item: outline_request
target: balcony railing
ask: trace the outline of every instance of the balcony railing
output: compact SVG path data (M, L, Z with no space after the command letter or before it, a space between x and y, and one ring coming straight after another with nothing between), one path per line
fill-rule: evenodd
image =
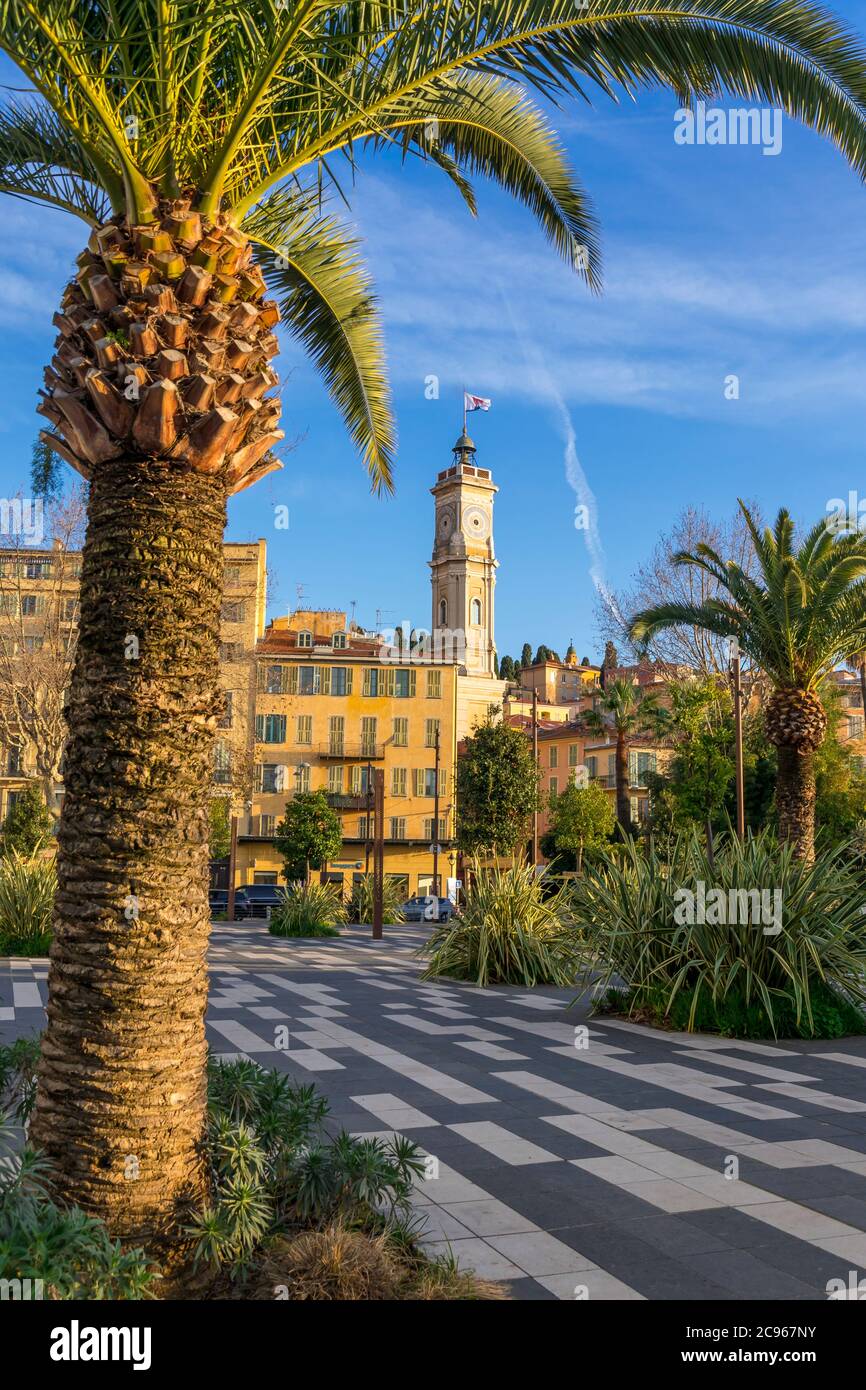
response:
M364 741L351 743L335 739L318 745L318 756L324 759L331 759L351 761L376 761L384 758L384 745L380 743Z
M340 810L354 810L365 811L371 808L366 795L362 794L350 794L327 792L327 802L332 808Z

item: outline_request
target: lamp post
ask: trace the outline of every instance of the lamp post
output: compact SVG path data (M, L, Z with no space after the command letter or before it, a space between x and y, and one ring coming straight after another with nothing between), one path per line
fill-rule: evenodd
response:
M742 699L740 653L738 640L733 637L729 639L729 659L733 688L735 731L736 806L737 836L744 840L745 834L743 748L742 719Z

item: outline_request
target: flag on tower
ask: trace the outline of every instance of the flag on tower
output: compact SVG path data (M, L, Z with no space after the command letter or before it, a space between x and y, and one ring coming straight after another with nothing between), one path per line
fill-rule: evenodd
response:
M491 408L492 403L491 399L472 394L464 391L464 411L471 411L478 410L487 411Z

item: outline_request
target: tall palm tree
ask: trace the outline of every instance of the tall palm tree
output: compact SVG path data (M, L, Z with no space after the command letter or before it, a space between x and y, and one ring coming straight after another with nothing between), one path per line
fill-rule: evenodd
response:
M789 512L781 508L773 529L758 529L747 507L740 501L758 564L752 578L734 561L725 561L706 544L676 555L675 563L702 567L714 578L725 597L710 599L699 605L663 604L636 614L631 622L631 637L640 643L650 640L654 634L678 623L695 624L718 636L735 638L755 669L766 677L771 687L764 709L765 732L778 751L776 798L780 839L792 842L797 856L810 862L814 857L815 791L814 753L825 737L827 717L819 691L834 669L866 647L866 537L858 533L838 535L821 519L799 542Z
M668 712L659 702L658 696L654 691L645 695L629 680L618 678L607 682L595 708L582 717L587 728L599 734L615 733L615 779L617 820L623 835L632 834L629 788L629 738L650 731L661 736L668 721Z
M53 427L46 441L90 483L77 658L67 706L69 726L49 1009L32 1135L54 1161L58 1190L105 1217L116 1234L149 1240L167 1228L179 1199L200 1192L205 1173L197 1146L204 1118L207 789L214 727L220 715L218 644L226 499L280 465L275 328L280 318L309 350L378 489L391 487L394 441L379 323L356 240L333 212L340 156L354 176L358 152L391 150L448 178L474 212L471 175L491 176L528 207L565 261L598 287L599 263L595 219L556 138L530 95L618 94L663 85L688 101L720 90L779 106L830 138L861 177L866 171L866 59L857 38L807 0L562 0L348 0L0 0L0 42L31 84L0 111L0 192L66 210L88 223L88 239L54 320L59 333L39 409Z

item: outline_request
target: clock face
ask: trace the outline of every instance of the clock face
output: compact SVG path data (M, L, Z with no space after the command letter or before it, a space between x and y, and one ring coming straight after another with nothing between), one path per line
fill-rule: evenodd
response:
M469 537L474 537L482 539L488 535L489 523L485 511L480 506L470 506L465 509L463 516L463 526L466 533Z

